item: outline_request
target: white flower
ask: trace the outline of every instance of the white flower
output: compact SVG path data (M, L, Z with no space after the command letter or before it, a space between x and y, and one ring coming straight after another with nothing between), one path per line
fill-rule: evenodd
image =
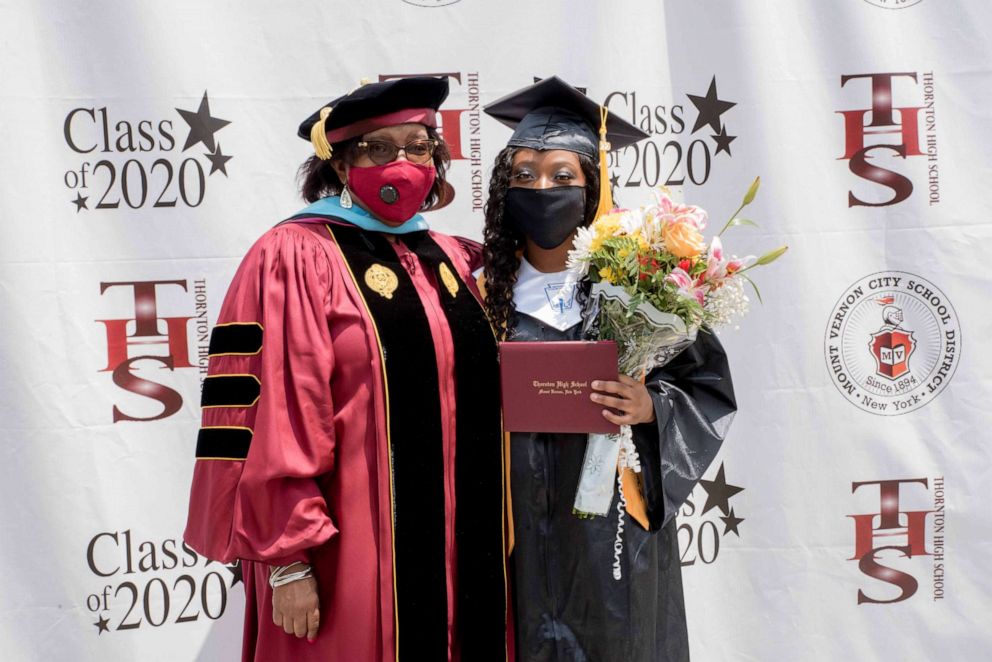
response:
M644 225L644 216L639 208L635 210L625 210L620 217L620 227L623 233L629 235L633 235L641 231Z
M747 314L749 307L749 298L745 295L743 278L737 277L729 277L723 281L723 285L707 295L705 303L705 313L708 324L713 328L730 325Z
M583 274L587 267L587 263L591 256L591 246L596 233L589 227L581 227L578 231L573 243L573 248L569 250L566 264L568 269Z
M642 215L643 216L641 236L654 250L661 250L663 247L663 241L661 233L661 222L657 215L649 208L645 208Z

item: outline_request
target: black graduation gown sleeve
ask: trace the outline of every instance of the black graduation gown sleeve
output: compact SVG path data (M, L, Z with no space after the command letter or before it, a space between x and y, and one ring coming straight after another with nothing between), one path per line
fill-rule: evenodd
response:
M675 516L720 449L737 409L727 356L716 335L708 330L701 329L695 342L666 365L649 373L645 383L653 400L656 419L654 423L633 426L633 440L641 459L644 495L651 532L659 530Z

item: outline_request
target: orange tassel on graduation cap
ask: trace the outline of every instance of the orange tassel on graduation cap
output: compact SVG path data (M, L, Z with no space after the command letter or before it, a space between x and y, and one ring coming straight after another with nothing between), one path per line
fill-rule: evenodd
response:
M315 151L316 156L322 160L327 160L331 158L332 154L332 148L327 139L326 133L325 122L332 112L332 108L328 106L321 109L319 115L319 120L311 127L310 138Z
M599 131L599 164L600 192L599 201L594 220L599 218L611 212L614 207L608 167L608 153L611 149L611 145L607 140L607 119L609 112L605 106L600 106L601 124Z

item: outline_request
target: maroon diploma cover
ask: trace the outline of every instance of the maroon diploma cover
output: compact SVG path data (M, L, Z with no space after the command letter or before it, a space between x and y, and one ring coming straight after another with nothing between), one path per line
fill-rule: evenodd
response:
M618 427L605 419L602 414L604 407L590 400L591 382L595 380L618 381L617 347L613 341L578 341L574 342L500 342L500 362L504 430L521 432L618 433Z

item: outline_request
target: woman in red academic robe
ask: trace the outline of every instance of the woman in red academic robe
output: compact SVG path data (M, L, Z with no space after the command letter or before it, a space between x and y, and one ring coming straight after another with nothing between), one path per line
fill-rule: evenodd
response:
M478 245L430 231L418 211L443 204L450 191L443 178L448 154L436 130L436 112L447 94L447 80L419 77L365 85L325 106L301 124L300 135L312 140L316 153L301 169L303 195L311 205L266 233L250 250L235 275L211 339L209 373L203 386L203 411L185 540L197 551L222 562L242 561L247 599L243 659L268 662L322 660L508 660L503 475L496 344L470 274L480 263Z

